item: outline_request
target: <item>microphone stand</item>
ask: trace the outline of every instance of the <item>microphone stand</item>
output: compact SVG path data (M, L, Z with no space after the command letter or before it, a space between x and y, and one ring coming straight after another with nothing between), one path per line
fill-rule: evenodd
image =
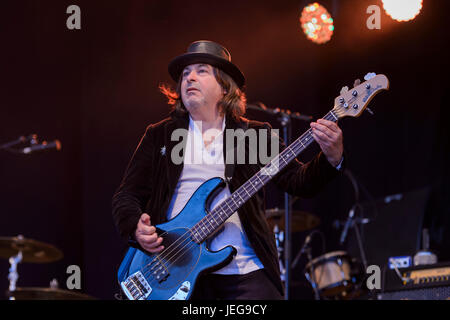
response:
M291 267L294 269L302 255L306 252L308 260L310 263L312 260L312 248L310 244L312 240L313 235L317 233L321 234L321 232L317 230L313 230L305 239L305 240L301 249L298 253L293 262ZM312 262L310 267L311 271L311 276L306 272L305 271L305 276L306 278L310 283L313 289L315 297L315 300L320 300L320 294L317 285L316 277L315 276L314 265Z
M304 115L297 112L293 113L289 110L283 110L279 108L273 109L267 108L262 102L257 102L256 105L247 105L248 109L263 111L269 114L280 116L277 119L281 124L283 131L283 139L287 147L290 143L291 131L291 118L307 121L311 121L313 117ZM284 195L285 217L285 239L284 243L285 271L285 300L289 300L289 291L291 279L290 275L291 267L291 246L290 248L291 240L291 208L292 208L289 194L286 191Z
M17 139L6 143L1 145L0 146L0 150L3 150L14 153L22 153L21 151L13 148L12 147L23 143L30 142L31 145L35 145L38 143L36 134L32 134L26 137L25 136L21 136Z
M26 137L22 136L15 140L6 143L0 146L0 150L3 150L17 154L27 154L48 149L52 149L61 150L61 143L58 139L51 142L43 141L40 143L38 142L36 134L32 134ZM20 148L11 148L17 145L27 143L25 142L29 142L29 146Z
M309 279L308 274L307 272L305 275L310 282L312 286L314 292L315 300L320 300L320 296L319 291L317 287L317 280L315 274L314 265L315 264L311 263L311 271L312 279ZM312 261L311 247L309 245L306 250L308 259L308 261Z
M365 270L367 270L367 262L359 229L357 225L367 223L371 220L365 219L357 219L353 216L349 216L350 222L350 226L355 232L356 238L358 245L362 262ZM349 169L345 169L344 174L348 177L351 182L354 189L355 195L355 203L351 210L354 210L356 215L356 207L362 209L359 202L359 197L360 193L359 190L359 186L355 178ZM346 235L341 236L341 245L344 243Z

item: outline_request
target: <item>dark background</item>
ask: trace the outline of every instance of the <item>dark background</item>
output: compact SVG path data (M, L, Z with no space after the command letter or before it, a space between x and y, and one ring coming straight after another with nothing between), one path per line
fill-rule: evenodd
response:
M167 65L171 58L184 52L190 42L202 39L218 41L231 51L233 60L246 75L248 102L260 101L272 108L286 108L319 118L329 111L342 86L352 87L353 81L369 72L385 73L390 79L390 90L376 96L370 106L376 115L363 114L359 119L341 119L339 123L343 131L349 169L360 185L360 199L369 209L361 213L377 221L375 230L363 234L369 257L377 251L377 237L392 245L394 255L412 254L395 247L402 241L406 250L416 249L422 223L431 231L431 246L441 261L449 261L450 173L448 167L450 130L446 123L450 116L445 96L449 91L448 74L448 1L425 1L421 13L412 21L402 23L394 22L381 10L381 30L368 30L366 8L371 4L382 6L381 1L321 1L334 16L335 32L329 44L317 45L307 40L301 30L298 20L304 1L126 1L19 1L2 1L0 13L1 112L0 121L0 145L32 132L47 140L61 139L62 151L20 155L2 151L0 158L0 236L10 237L22 234L26 237L53 244L64 252L64 259L50 264L20 264L18 286L46 287L54 277L64 289L67 277L66 268L74 263L82 269L82 292L103 299L111 299L118 290L115 274L125 248L115 229L111 215L111 198L121 179L127 164L147 125L158 121L167 115L168 107L157 86L162 82L173 84L167 72ZM355 201L353 188L347 175L342 175L314 198L296 200L293 208L309 211L321 218L320 228L326 239L326 252L343 248L338 243L341 230L335 227L335 220L344 220ZM425 190L422 208L408 198L394 209L370 210L372 204L388 195L401 193L407 195L416 190ZM291 290L293 299L309 299L313 296L301 273L306 261L303 257L292 273L297 283ZM73 3L81 7L81 30L68 30L66 8ZM283 194L270 186L267 207L283 206ZM0 292L7 289L8 261L0 259ZM247 117L269 122L276 128L280 126L276 118L250 110ZM293 138L308 129L308 123L294 120ZM307 232L294 234L292 245L295 256ZM406 230L401 223L411 218L420 220L420 228ZM323 254L319 239L315 238L314 257ZM306 161L319 150L315 145L303 157Z

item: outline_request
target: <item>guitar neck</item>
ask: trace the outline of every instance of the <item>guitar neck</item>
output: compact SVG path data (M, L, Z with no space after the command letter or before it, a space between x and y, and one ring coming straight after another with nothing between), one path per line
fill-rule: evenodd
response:
M263 187L280 171L284 169L287 165L301 154L314 140L312 136L312 130L310 128L298 138L282 152L276 156L265 166L236 190L225 200L194 226L191 231L194 241L199 243L203 241L220 228L229 217L241 207L255 194ZM331 110L322 118L335 122L339 119Z

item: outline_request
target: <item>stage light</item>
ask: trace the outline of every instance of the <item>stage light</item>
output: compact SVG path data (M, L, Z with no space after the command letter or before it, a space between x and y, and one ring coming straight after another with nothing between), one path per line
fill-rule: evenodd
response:
M303 31L309 40L319 44L325 43L331 39L334 29L333 20L331 16L328 12L325 7L317 3L313 3L308 5L303 9L299 20Z
M399 22L412 20L418 15L422 7L422 0L382 0L384 9L388 15L392 17L392 19L399 21Z

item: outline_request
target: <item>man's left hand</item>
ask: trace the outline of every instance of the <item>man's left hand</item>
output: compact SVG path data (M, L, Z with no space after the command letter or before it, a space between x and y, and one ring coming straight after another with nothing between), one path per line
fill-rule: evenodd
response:
M343 154L343 136L341 130L335 122L323 119L318 119L317 122L311 122L310 125L312 129L312 135L315 140L319 145L327 159L330 164L335 167L338 165L342 158Z

